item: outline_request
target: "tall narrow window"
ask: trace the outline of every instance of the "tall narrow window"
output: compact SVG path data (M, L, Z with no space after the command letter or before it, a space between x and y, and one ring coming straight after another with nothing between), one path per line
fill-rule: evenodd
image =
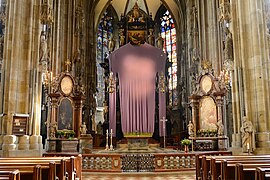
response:
M97 101L97 105L98 107L102 107L105 99L105 91L104 74L104 70L100 65L100 63L103 63L104 61L105 56L109 54L108 45L109 40L112 35L113 37L113 29L114 31L113 24L113 14L111 9L109 8L108 8L101 19L101 20L98 26L97 41L97 88L98 92Z
M169 106L170 104L173 108L177 107L178 103L177 88L177 62L176 43L176 31L175 27L174 22L168 10L163 14L163 15L161 19L161 35L164 40L164 46L163 48L164 52L167 52L169 61L168 68L168 78L169 98Z

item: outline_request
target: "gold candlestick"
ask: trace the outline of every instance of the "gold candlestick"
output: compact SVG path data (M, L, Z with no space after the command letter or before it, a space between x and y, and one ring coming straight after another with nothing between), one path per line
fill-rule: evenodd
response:
M114 139L112 137L113 133L111 128L110 138L110 142L111 140L110 145L110 150L113 151L114 149L113 148L113 144L112 140Z
M106 145L105 150L109 150L108 139L109 139L108 135L109 137L108 128L106 131Z

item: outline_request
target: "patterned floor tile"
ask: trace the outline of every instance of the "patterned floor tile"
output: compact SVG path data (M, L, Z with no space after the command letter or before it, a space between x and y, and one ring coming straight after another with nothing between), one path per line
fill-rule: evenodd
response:
M118 174L112 173L85 173L87 172L83 173L83 180L194 180L195 178L195 172L180 172L174 173L176 172L170 173L116 173Z

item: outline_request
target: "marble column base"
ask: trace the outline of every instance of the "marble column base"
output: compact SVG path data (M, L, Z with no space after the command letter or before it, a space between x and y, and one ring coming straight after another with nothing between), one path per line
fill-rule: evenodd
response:
M27 135L23 135L25 136L21 136L19 137L18 150L29 150L29 145L30 147L29 142L29 136Z
M16 150L17 148L17 141L18 141L16 136L14 135L5 135L3 138L3 142L2 147L3 151L9 151Z

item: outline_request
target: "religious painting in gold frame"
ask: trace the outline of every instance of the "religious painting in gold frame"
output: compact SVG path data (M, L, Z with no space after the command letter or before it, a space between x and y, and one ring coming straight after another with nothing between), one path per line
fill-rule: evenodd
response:
M73 108L72 101L68 98L63 98L60 103L58 110L58 130L68 129L69 130L73 130Z
M199 115L200 113L199 121L200 125L200 129L209 130L216 130L217 128L216 124L217 122L217 109L216 104L213 98L209 96L205 96L200 100Z
M143 44L146 40L146 31L144 30L128 30L127 34L128 36L128 42L133 43L131 44L138 45Z

